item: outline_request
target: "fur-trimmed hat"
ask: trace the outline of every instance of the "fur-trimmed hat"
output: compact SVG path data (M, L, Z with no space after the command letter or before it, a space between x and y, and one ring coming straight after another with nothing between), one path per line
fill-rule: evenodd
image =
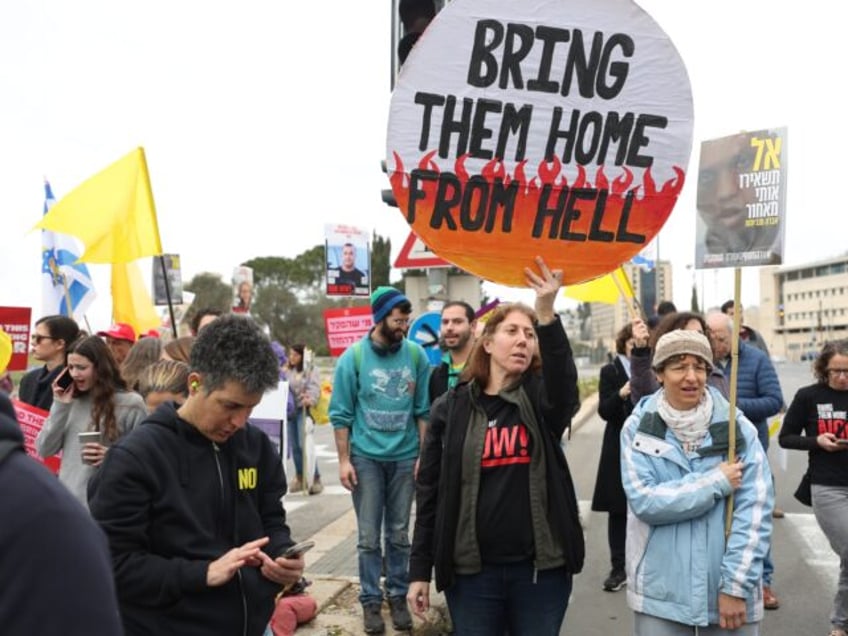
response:
M688 354L700 358L711 368L713 364L713 356L711 347L707 337L698 331L678 329L669 332L660 337L656 344L653 356L653 368L658 371L668 359L676 356Z

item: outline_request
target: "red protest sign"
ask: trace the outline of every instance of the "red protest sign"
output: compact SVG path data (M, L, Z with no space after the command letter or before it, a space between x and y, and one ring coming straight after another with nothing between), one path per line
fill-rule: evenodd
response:
M0 307L0 327L11 337L13 349L11 359L6 370L15 371L27 370L28 358L30 334L31 308L25 307Z
M24 443L27 454L42 463L54 473L58 473L60 466L61 459L59 455L43 458L39 456L35 449L35 441L45 422L49 412L16 400L11 400L16 413L16 416L24 436Z
M329 309L324 311L325 328L330 354L335 357L340 356L346 348L367 334L373 324L373 318L370 306Z

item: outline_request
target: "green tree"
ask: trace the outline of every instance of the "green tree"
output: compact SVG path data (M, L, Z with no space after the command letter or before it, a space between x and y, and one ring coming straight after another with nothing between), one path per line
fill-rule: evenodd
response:
M211 308L226 312L230 310L233 302L233 293L231 285L223 281L220 275L207 272L203 272L196 275L184 286L185 290L195 295L193 302L183 318L184 323L190 322L195 312L199 309Z
M352 302L348 299L328 299L325 294L325 278L326 267L324 245L320 244L293 258L279 257L257 257L243 264L254 269L254 297L251 313L260 324L267 327L270 337L287 345L302 342L314 349L317 355L328 355L323 315L326 308L367 304L367 300Z
M371 281L372 289L381 286L390 285L390 276L391 264L390 260L391 250L391 240L378 235L375 230L373 234L371 246Z

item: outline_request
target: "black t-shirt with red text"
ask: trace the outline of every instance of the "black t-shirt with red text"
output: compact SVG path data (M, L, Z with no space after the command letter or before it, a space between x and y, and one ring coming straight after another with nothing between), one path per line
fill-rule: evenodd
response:
M815 384L803 388L798 391L786 413L780 435L781 445L790 448L810 448L811 483L830 486L848 486L848 445L844 451L830 452L824 451L811 441L823 433L833 433L838 440L848 441L848 391L835 390L825 384ZM802 432L809 440L803 440L797 437Z
M480 402L486 413L488 422L480 471L480 486L477 505L477 535L482 561L486 563L509 563L533 559L534 547L529 496L529 478L531 442L528 430L521 417L518 406L495 396L481 394Z

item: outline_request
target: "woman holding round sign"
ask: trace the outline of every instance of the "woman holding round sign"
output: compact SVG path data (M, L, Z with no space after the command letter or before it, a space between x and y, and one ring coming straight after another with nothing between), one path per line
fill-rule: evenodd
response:
M470 356L459 384L437 399L432 408L430 423L421 453L416 488L417 511L410 560L410 585L407 598L415 614L422 615L429 607L429 582L434 568L437 589L444 590L456 634L559 634L572 587L572 576L582 570L584 545L573 484L559 440L578 406L577 373L568 339L554 308L554 300L562 284L562 273L548 268L540 257L536 260L538 271L525 269L526 282L536 292L535 311L524 304L502 304L493 311Z
M769 546L772 524L773 493L770 469L755 428L737 409L735 418L734 447L732 455L729 404L717 390L706 383L713 359L709 340L700 332L680 329L668 332L657 340L652 363L661 389L639 403L625 423L621 437L622 480L628 503L626 559L628 605L634 610L634 636L757 635L764 611L762 583L763 561ZM728 498L732 496L731 519L727 520Z

